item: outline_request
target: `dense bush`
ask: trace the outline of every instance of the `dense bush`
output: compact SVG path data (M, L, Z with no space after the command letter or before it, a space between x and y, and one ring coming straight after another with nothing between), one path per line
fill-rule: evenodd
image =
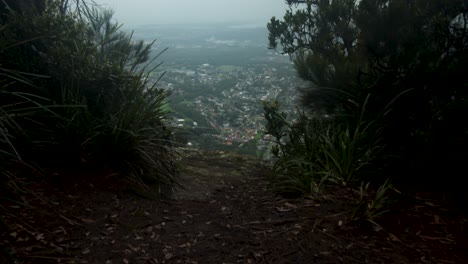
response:
M383 146L381 144L380 129L374 125L374 121L368 121L361 119L356 124L346 123L336 123L336 120L319 116L309 115L304 112L299 113L299 117L294 121L288 120L285 114L280 112L280 106L278 101L264 103L265 117L267 121L266 134L272 136L274 144L272 148L272 153L277 160L274 169L275 173L273 183L276 189L284 193L311 194L321 191L325 183L330 182L352 186L363 181L372 180L369 174L375 169L375 162ZM366 136L370 133L373 137Z
M360 156L361 150L372 149L376 141L381 153L374 158L378 165L368 167L372 170L381 169L373 175L380 180L390 177L401 186L426 187L451 195L455 193L463 194L462 182L466 173L463 162L467 157L468 123L465 117L468 112L467 93L468 78L464 72L467 67L468 43L467 31L468 11L467 2L462 0L446 1L433 0L427 1L383 0L296 1L287 1L291 7L282 20L274 18L268 23L270 46L292 56L299 76L311 83L310 87L302 90L302 104L308 111L307 115L331 118L335 139L321 150L337 166L338 156L329 153L329 149L338 150L342 141L347 149L339 155ZM348 175L360 167L351 159L340 156L341 161L349 161L349 166L342 162L335 170ZM371 123L373 128L369 131L361 130Z
M31 187L34 181L95 180L85 175L118 175L135 190L152 197L160 196L162 188L170 188L175 182L175 155L172 129L165 124L166 113L163 109L170 92L155 87L155 81L150 78L150 74L154 69L147 69L152 63L149 56L153 43L136 42L132 40L132 35L120 31L120 26L112 21L112 12L100 9L83 1L0 1L0 210L0 233L6 234L14 224L10 219L19 219L11 209L12 205L32 209L27 201L31 197L39 197ZM0 246L0 261L13 261L14 257L10 251ZM47 197L40 197L41 201L46 202ZM71 177L79 176L80 180Z
M147 69L152 44L132 40L132 35L121 31L120 26L112 21L112 12L82 1L49 1L40 9L28 5L8 6L8 1L1 3L0 32L0 137L2 167L6 169L10 160L19 159L47 168L72 169L109 167L133 183L143 186L173 185L175 172L172 130L165 123L166 114L162 107L170 92L156 88L154 82L148 74L155 69Z

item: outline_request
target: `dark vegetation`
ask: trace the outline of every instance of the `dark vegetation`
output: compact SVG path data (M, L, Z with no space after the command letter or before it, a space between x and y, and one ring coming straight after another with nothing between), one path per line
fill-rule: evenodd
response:
M2 230L15 224L5 219L12 213L9 204L27 205L26 197L33 192L33 182L70 182L82 180L83 175L95 175L90 172L102 171L99 175L113 175L143 193L157 195L160 189L173 185L175 172L174 153L171 128L166 126L164 121L166 114L162 109L169 92L157 88L150 81L146 65L151 62L149 55L152 44L146 44L132 40L132 36L119 30L120 26L112 21L112 12L97 8L94 4L81 1L1 1L0 7L0 197L2 201L0 209L0 223ZM90 176L86 180L91 183L96 180ZM74 175L81 178L72 179Z
M299 76L310 83L310 87L302 90L302 105L305 109L296 122L288 122L276 102L264 103L265 115L268 121L267 131L275 138L277 145L273 150L278 159L276 165L277 187L287 192L308 193L319 191L325 182L337 182L348 185L357 186L369 182L374 186L379 186L382 193L391 186L390 182L404 193L412 195L428 191L460 209L466 209L467 197L464 186L466 170L464 162L468 157L468 123L466 117L468 110L467 91L468 79L466 74L468 50L468 2L461 0L448 1L362 0L338 0L296 1L287 1L291 7L282 20L273 19L268 23L270 47L290 55L294 62Z
M50 1L45 9L39 10L33 8L13 9L6 3L2 4L1 52L2 88L1 108L2 156L4 162L14 160L54 167L109 166L122 172L136 182L162 184L172 184L174 171L172 163L173 155L171 136L171 129L164 124L165 113L162 107L169 92L157 88L146 73L155 69L146 69L152 44L134 41L130 35L119 30L120 26L112 22L112 12L78 1L75 5L66 1Z
M264 102L266 132L275 142L272 152L275 157L271 186L285 197L274 196L265 186L263 174L268 172L255 159L218 153L206 153L187 158L180 164L189 189L180 192L188 197L157 204L128 194L127 185L144 197L158 197L176 183L175 146L172 128L165 125L168 92L157 88L150 74L157 68L149 56L152 44L134 41L112 21L112 13L81 1L4 1L0 2L0 232L0 262L32 263L89 260L110 263L111 258L118 262L157 263L157 257L170 263L184 261L220 263L224 260L267 263L395 262L466 261L466 219L451 213L466 209L467 197L462 184L466 173L468 122L467 88L468 4L462 0L431 1L381 0L287 0L292 7L281 22L273 17L268 26L270 47L290 55L301 78L310 82L310 87L302 90L302 109L292 122L283 112L278 102ZM33 241L41 246L22 246ZM179 102L186 105L188 114L191 102ZM445 206L434 204L434 198Z

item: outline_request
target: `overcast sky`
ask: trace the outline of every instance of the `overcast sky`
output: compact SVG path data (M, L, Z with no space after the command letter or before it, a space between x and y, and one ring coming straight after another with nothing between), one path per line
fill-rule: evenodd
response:
M98 3L115 11L114 17L120 22L128 25L149 24L174 24L197 23L214 23L225 22L262 23L266 24L272 16L283 17L287 7L284 0L94 0Z

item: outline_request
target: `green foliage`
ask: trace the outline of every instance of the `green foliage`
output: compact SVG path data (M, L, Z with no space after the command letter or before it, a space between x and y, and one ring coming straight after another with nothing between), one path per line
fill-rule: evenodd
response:
M380 185L376 192L372 194L369 188L370 183L364 184L364 181L359 188L359 199L356 205L353 209L351 215L351 220L366 220L375 223L374 220L383 214L388 212L387 209L392 202L389 195L388 191L394 188L388 179L381 185Z
M299 76L310 83L310 87L302 90L302 104L314 115L330 115L334 121L331 137L326 154L336 175L349 180L355 178L352 173L361 170L359 163L367 164L367 157L374 157L378 149L381 170L396 183L411 182L415 185L427 185L446 192L463 192L461 185L463 179L457 175L467 174L462 162L468 157L468 124L466 117L468 110L466 85L468 76L464 73L468 63L468 4L465 0L444 1L368 0L306 1L292 0L287 2L291 7L281 21L273 17L268 25L270 47L291 56ZM450 179L440 184L439 176L451 174ZM382 107L391 102L391 111ZM356 105L366 105L363 113ZM371 123L362 123L362 120L375 120ZM372 100L367 101L368 94L372 94ZM369 124L373 127L369 132L367 128ZM376 131L379 138L373 137ZM383 153L381 146L385 146Z
M152 62L149 57L153 43L135 42L130 34L120 31L120 26L112 21L112 11L99 9L83 1L48 1L45 9L41 9L34 12L19 12L9 9L1 14L0 49L0 83L2 96L0 100L0 130L3 161L15 156L48 167L64 167L63 169L110 166L131 182L145 188L172 185L175 181L174 151L171 128L165 124L166 113L163 108L170 93L156 87L149 74L157 68L147 69Z
M175 182L175 154L172 139L172 129L165 124L166 113L163 108L170 93L156 87L154 81L148 77L153 69L146 68L153 61L148 61L152 43L134 42L131 35L120 31L120 26L112 22L112 12L94 8L82 1L77 1L71 5L72 1L47 1L46 9L31 9L22 2L13 9L5 8L5 1L0 1L0 167L2 171L0 175L0 229L2 233L10 228L9 219L20 219L3 204L17 203L33 192L24 181L34 176L43 176L54 171L65 171L64 175L83 173L87 170L109 167L142 194L152 197L159 196L163 188L170 188ZM31 172L27 169L26 177L20 179L16 174L29 164L42 167L45 173ZM0 258L14 262L15 256L0 245Z
M322 137L323 145L323 152L325 153L326 165L326 170L330 173L332 178L345 185L350 183L353 184L363 178L366 173L365 172L360 175L361 171L371 165L378 156L384 146L380 145L381 141L381 128L375 126L378 120L368 121L364 119L366 107L370 100L370 93L366 99L361 109L359 118L355 124L349 123L333 123ZM392 105L393 101L384 109L384 111Z
M362 69L361 58L356 51L355 41L357 37L358 29L352 24L352 16L356 9L354 0L341 0L339 1L308 1L305 8L290 9L285 15L283 22L273 17L268 25L269 33L269 46L274 49L281 48L283 53L290 54L294 62L298 75L303 79L311 82L322 89L308 89L303 91L303 99L305 104L317 111L324 111L331 112L341 109L347 102L346 93L352 90L356 85L356 75ZM336 94L337 90L344 91ZM340 106L337 102L344 104Z
M264 112L264 116L267 122L266 125L266 129L265 133L274 136L274 142L277 144L273 146L272 152L274 156L278 157L280 154L280 147L284 155L283 144L280 140L286 135L284 130L288 124L287 125L286 118L286 113L279 113L279 109L280 105L278 100L272 101L274 102L262 101Z
M326 164L325 162L326 169L331 175L331 177L345 185L349 183L353 183L360 179L359 174L363 168L370 164L375 157L379 147L375 141L371 146L363 142L366 131L360 131L361 126L357 126L352 132L349 127L341 129L339 128L332 128L323 136L323 150L325 154Z
M298 121L292 124L288 123L283 118L284 126L281 132L281 136L273 147L272 151L277 159L274 168L274 175L273 184L275 189L283 193L287 193L305 195L320 192L323 188L325 183L328 179L329 174L324 171L323 163L324 159L321 149L323 145L321 137L325 124L315 119L309 119L303 112L299 117ZM271 135L275 132L269 129L266 133ZM282 151L278 152L278 145L281 147ZM273 116L278 115L277 111ZM270 122L270 128L272 127Z
M356 125L346 124L336 125L334 119L317 116L310 116L303 112L299 113L298 119L291 123L286 120L286 116L280 112L279 102L264 102L264 106L266 121L266 134L274 137L272 151L276 159L274 169L275 175L273 181L274 189L284 193L307 194L320 192L328 181L343 184L353 184L364 179L369 174L367 169L372 165L377 156L378 151L380 150L378 132L373 126L373 122L366 122L362 120ZM374 137L366 137L366 133L372 133Z

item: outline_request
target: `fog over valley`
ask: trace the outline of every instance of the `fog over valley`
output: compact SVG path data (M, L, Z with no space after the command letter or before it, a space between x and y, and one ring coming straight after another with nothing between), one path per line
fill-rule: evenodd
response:
M175 1L153 0L135 0L131 1L123 0L98 0L96 2L104 7L110 8L115 11L115 17L119 22L127 25L156 24L178 24L217 23L223 23L228 22L265 24L272 16L281 17L283 16L287 7L283 1L265 0L238 0L234 1L228 0L179 0Z
M151 55L156 56L162 51L166 50L154 61L153 65L161 64L152 74L154 80L159 80L158 86L173 92L167 107L172 111L171 118L173 125L179 128L181 133L188 135L186 145L211 149L232 150L259 156L267 155L269 146L264 139L262 100L273 100L278 97L293 113L297 87L301 82L296 76L292 63L287 55L282 55L268 48L268 35L267 24L272 16L282 16L287 8L283 1L256 0L226 1L222 0L180 1L137 1L101 0L97 2L115 11L114 19L123 24L123 29L132 33L135 40L144 40L147 44L155 40Z

